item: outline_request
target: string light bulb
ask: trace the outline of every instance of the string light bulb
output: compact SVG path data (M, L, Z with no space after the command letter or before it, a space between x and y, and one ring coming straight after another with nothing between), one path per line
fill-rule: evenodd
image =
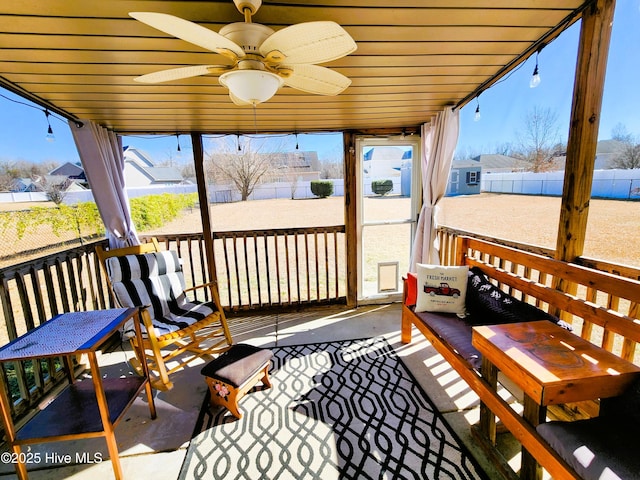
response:
M476 122L480 121L481 117L479 103L478 97L476 97L477 105L474 116L474 122Z
M295 134L296 142L295 149L296 151L299 150L298 138L298 134L297 133Z
M539 49L536 53L536 62L534 70L529 84L530 88L536 88L541 82L541 78L539 73L538 60L538 56L540 51Z
M241 135L237 134L237 138L238 152L241 152L242 150L240 142L240 136Z
M48 126L46 137L45 137L47 142L53 142L55 141L55 137L52 128L50 124L49 118L50 114L46 108L44 112Z
M177 142L177 152L179 153L181 152L181 148L179 140L179 134L176 134Z

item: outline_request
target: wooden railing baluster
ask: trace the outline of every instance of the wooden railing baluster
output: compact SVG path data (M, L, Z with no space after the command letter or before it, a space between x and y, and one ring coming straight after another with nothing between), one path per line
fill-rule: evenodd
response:
M287 286L287 301L286 303L291 304L291 276L290 263L289 240L289 235L286 231L284 234L285 244L285 257L286 261L285 266L286 266Z
M280 271L280 265L279 250L280 252L279 243L282 237L278 235L275 231L273 237L274 241L274 248L275 262L276 276L275 280L277 287L278 304L282 304L282 295L280 277L281 272Z
M268 299L267 304L272 307L273 301L272 297L271 286L270 264L269 260L271 256L269 254L268 240L268 236L265 231L262 236L263 242L263 250L265 253L265 269L267 292L267 297Z

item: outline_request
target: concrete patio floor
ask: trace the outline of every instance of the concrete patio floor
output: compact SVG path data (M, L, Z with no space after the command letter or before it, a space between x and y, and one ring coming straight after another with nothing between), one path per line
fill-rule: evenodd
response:
M234 341L269 347L383 336L390 343L491 479L501 477L471 438L469 425L477 422L479 409L477 397L424 338L416 330L412 344L404 345L400 342L400 304L366 306L351 310L344 307L320 307L301 311L237 317L229 319ZM148 405L144 395L136 399L116 428L116 437L125 479L151 478L155 480L174 480L178 477L206 391L206 385L200 373L204 361L199 360L173 375L174 388L166 392L154 392L158 419L150 420ZM109 479L114 477L104 438L38 444L31 447L31 452L40 452L40 464L29 466L29 478L35 480L64 479ZM126 361L132 354L126 343L123 348L101 356L100 362L105 376L133 375ZM0 467L0 480L16 478L12 465L2 463ZM95 463L75 463L78 457L92 459Z

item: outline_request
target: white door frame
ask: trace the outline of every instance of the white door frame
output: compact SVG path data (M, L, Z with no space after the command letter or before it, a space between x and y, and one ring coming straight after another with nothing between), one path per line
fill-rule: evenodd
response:
M411 224L411 248L414 240L422 195L421 176L421 166L420 135L411 135L409 136L372 137L366 136L357 136L355 140L356 158L356 193L357 197L356 208L357 230L357 297L358 304L373 303L382 303L399 300L402 294L400 286L400 292L387 294L380 294L363 298L363 230L365 226L396 224ZM370 146L409 146L413 147L412 156L411 202L410 218L390 221L370 222L365 222L363 208L364 189L363 152L364 148Z

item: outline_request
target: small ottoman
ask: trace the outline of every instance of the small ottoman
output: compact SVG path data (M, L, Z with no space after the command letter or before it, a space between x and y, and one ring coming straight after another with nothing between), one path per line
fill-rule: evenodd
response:
M226 408L239 420L242 416L238 408L238 402L260 379L267 388L271 387L268 372L273 354L270 350L245 344L236 344L202 368L201 372L209 386L210 396L210 402L212 406L218 405Z

